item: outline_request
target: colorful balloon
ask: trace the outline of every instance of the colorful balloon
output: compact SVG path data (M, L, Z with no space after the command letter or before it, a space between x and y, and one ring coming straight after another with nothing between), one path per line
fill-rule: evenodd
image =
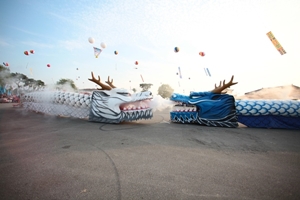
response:
M50 67L52 65L48 64L47 63L47 67Z
M114 54L117 55L118 55L118 51L114 51Z
M5 63L5 66L9 66L9 63Z
M199 52L199 55L203 57L204 55L205 57L205 53L203 52Z
M28 51L24 51L24 54L28 56L29 54L29 52Z
M179 52L179 47L175 47L174 50L176 53Z
M138 61L135 61L135 65L138 65Z
M101 46L102 48L106 48L106 44L103 42L102 41Z
M89 43L93 44L95 42L94 38L90 37L88 39Z
M30 50L30 53L33 54L36 52L34 50Z

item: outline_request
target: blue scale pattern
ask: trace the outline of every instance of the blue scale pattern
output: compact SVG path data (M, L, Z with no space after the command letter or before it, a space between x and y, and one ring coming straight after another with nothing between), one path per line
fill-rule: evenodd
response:
M300 101L292 100L236 100L236 105L237 115L250 116L272 115L284 116L295 117L300 117Z

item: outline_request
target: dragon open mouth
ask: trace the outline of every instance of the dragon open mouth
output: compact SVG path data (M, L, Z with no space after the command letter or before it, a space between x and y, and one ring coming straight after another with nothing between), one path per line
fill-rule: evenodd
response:
M172 112L197 112L197 107L195 105L183 103L183 102L176 101L175 100L176 104L172 109Z
M153 117L152 108L150 108L150 99L146 99L148 100L144 100L127 103L121 104L120 107L119 107L122 112L122 117L124 121L132 121L140 119L150 119Z
M148 100L134 101L136 102L125 103L120 105L119 107L121 111L128 111L145 110L150 109L150 99L146 99Z

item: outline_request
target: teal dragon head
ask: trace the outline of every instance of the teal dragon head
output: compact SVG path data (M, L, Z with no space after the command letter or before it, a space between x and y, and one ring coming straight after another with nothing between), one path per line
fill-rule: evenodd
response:
M235 102L234 96L222 93L222 91L232 85L237 84L232 82L233 80L233 75L229 83L225 84L225 81L213 90L208 92L191 92L190 95L184 95L176 93L171 95L170 100L177 103L174 110L170 114L171 120L172 122L189 123L196 123L209 126L235 127L239 126L238 125L236 115Z

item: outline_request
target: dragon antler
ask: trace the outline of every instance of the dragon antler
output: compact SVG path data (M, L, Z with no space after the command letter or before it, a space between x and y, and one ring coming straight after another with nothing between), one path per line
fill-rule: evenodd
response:
M113 84L113 78L110 82L110 77L108 75L108 80L106 82L110 87L115 88L116 88Z
M111 89L116 87L112 85L112 83L113 81L110 82L108 77L108 81L106 83L110 84L108 85L106 85L102 83L101 84L100 77L99 75L97 80L96 77L95 79L93 72L91 72L92 78L93 79L87 79L95 83L100 86L101 86L101 89L99 90L111 90Z
M226 84L224 79L223 84L222 86L221 80L219 86L217 87L215 83L215 90L214 88L211 92L219 94L225 93L227 92L222 92L224 89L229 88L231 88L229 87L236 84L239 82L233 82L233 80L234 76L232 76L230 81L227 83Z

